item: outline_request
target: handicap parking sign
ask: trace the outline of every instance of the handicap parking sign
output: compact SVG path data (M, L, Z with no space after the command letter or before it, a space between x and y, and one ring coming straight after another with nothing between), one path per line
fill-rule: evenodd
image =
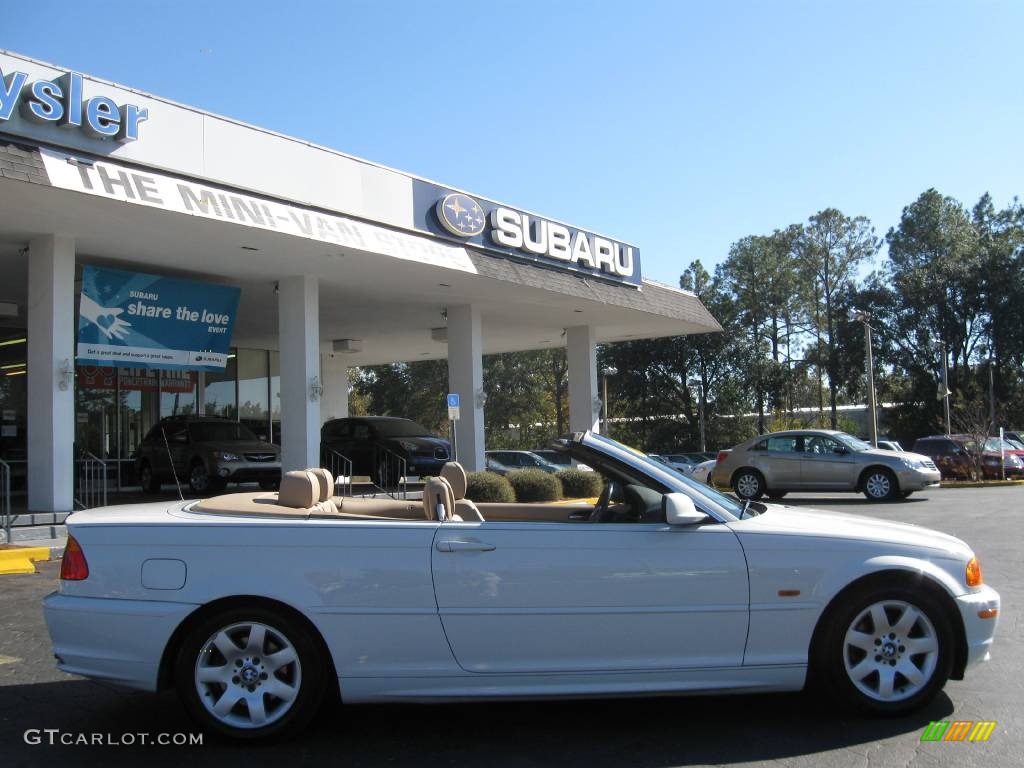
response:
M460 398L459 394L455 393L447 394L447 408L460 408Z

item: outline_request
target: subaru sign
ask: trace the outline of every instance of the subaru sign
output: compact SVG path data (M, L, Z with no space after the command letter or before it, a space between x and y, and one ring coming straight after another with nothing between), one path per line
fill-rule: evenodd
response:
M641 281L639 249L635 246L497 203L450 190L424 181L414 180L414 210L416 228L436 235L547 266L571 271L583 275L638 286Z
M86 266L83 270L78 326L77 363L121 367L179 370L222 371L226 364L240 292L239 288L124 271Z

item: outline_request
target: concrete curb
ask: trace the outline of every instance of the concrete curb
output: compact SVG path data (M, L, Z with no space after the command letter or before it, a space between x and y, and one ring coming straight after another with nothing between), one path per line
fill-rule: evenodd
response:
M21 547L13 546L9 548L0 550L0 575L35 573L34 561L51 559L51 548L45 547Z
M940 488L951 488L955 489L962 488L981 488L1004 487L1020 486L1024 485L1024 480L995 480L991 481L949 481L940 483Z

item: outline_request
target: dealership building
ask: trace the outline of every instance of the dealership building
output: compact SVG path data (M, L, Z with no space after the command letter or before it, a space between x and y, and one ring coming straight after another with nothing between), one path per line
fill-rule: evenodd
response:
M459 395L460 411L456 429L460 460L470 469L484 468L483 354L566 347L571 430L597 429L599 409L596 344L721 330L694 294L642 278L640 250L635 244L283 135L15 54L0 50L0 458L11 468L18 507L42 515L72 511L77 464L85 454L102 460L112 489L136 485L132 460L142 438L162 416L203 412L241 420L281 446L285 470L319 464L321 424L348 413L348 368L404 361L448 359L449 391ZM163 277L196 287L170 302L159 290L138 290L119 317L82 292L89 269L136 275L146 286ZM219 334L217 347L199 348L171 327L183 318ZM235 289L238 303L229 316L203 303L218 288ZM167 339L139 331L153 315L167 318ZM117 350L101 354L84 342L98 340Z

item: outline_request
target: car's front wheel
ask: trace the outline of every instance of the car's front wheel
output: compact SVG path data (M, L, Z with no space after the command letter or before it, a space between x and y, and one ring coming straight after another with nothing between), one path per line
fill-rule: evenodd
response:
M273 609L260 607L236 607L210 617L193 627L184 640L175 664L175 680L178 692L191 716L209 730L237 739L251 740L294 735L308 724L321 704L327 687L328 668L315 636L302 622Z
M877 468L869 471L863 479L862 488L865 497L870 501L876 502L888 500L896 496L899 492L897 477L891 471L881 468Z
M943 687L952 670L952 631L946 615L938 601L926 590L895 586L866 589L854 595L823 620L828 622L816 660L817 670L832 695L843 707L873 714L895 715L908 712L925 704Z
M211 491L221 490L224 486L224 482L210 475L204 463L197 459L190 469L188 480L190 488L194 493L201 494Z
M758 500L765 492L765 482L763 476L756 470L744 468L738 471L733 478L733 488L737 496L742 499Z

